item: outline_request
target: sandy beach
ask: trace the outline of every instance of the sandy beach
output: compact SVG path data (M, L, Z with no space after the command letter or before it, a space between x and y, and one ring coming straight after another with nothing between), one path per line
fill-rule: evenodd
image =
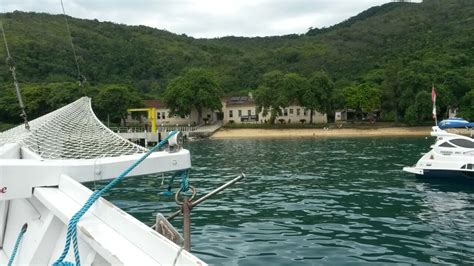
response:
M323 137L393 137L404 136L409 137L426 136L430 136L431 127L393 127L389 128L365 129L299 129L222 129L212 135L210 139L227 139L250 138L303 138L316 137L314 138Z

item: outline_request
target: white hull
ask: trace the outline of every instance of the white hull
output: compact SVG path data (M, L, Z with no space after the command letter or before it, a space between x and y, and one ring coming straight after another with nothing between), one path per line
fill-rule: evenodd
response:
M441 178L452 178L457 177L474 178L474 139L464 136L447 132L434 126L431 135L437 138L435 143L430 151L423 155L415 165L411 167L404 167L403 170L418 176Z
M28 223L28 229L21 242L13 265L51 265L60 255L63 249L68 221L93 192L68 176L62 175L58 187L43 187L34 189L33 196L29 198L4 201L0 203L1 218L2 238L3 245L0 251L0 265L6 265L13 248L19 232L24 223ZM101 197L82 218L78 224L78 239L82 265L205 265L205 263L123 211ZM74 261L72 247L68 254L67 261Z
M65 246L66 234L69 221L81 208L93 193L79 182L114 179L145 155L148 156L124 177L186 170L191 168L190 152L171 143L178 143L175 139L168 140L173 151L151 152L120 137L108 129L95 117L90 106L90 99L82 98L77 101L31 122L29 131L20 126L0 134L0 265L5 265L13 258L13 265L50 265L59 258ZM82 265L204 265L205 263L182 248L104 199L100 197L79 220L76 226L80 261ZM15 257L14 248L22 228L26 223L27 229L20 242ZM72 242L65 261L75 262Z

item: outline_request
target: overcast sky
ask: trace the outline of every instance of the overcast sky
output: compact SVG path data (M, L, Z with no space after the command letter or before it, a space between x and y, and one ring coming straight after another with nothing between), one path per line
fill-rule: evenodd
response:
M77 0L63 0L67 14L74 17L121 23L131 25L145 25L179 34L183 33L198 38L209 38L227 36L267 36L306 32L309 27L326 27L336 24L373 6L380 5L392 0ZM8 12L16 10L42 12L57 14L62 13L60 0L0 0L1 6L0 12Z

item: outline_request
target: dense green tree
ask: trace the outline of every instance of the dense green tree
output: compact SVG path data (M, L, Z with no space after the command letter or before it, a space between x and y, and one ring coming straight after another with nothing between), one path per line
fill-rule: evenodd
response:
M463 103L462 106L463 106L459 111L460 116L470 121L474 121L474 89L470 91L463 97L462 102Z
M401 105L402 98L401 96L403 88L400 79L400 73L403 68L402 62L396 61L386 67L382 84L382 89L381 102L385 112L393 112L395 122L399 122L401 113L401 109L404 109Z
M100 86L98 95L93 101L93 105L95 106L95 110L99 118L103 120L103 121L108 120L113 123L119 124L121 121L125 121L127 114L128 114L127 109L132 108L136 108L144 106L138 94L135 89L129 86L121 84L110 84Z
M336 80L334 83L334 88L333 92L332 97L333 106L335 110L340 109L344 109L346 105L344 97L344 89L352 85L350 81L346 79L339 79L341 80Z
M399 93L398 91L399 98L395 100L398 105L398 110L400 117L405 116L405 111L409 107L413 105L416 95L421 91L427 91L431 89L432 85L431 79L427 73L419 71L412 69L414 67L409 67L399 72L399 85L402 89ZM393 96L396 97L395 93Z
M212 73L204 69L192 68L186 72L183 76L173 79L168 86L164 94L164 99L172 114L183 116L191 114L193 108L197 109L199 123L202 123L202 113L204 108L212 110L222 110L222 105L220 99L222 92L220 87L216 79L212 74Z
M380 93L381 95L380 89L372 84L368 83L361 83L363 84L354 85L344 88L344 95L346 102L347 107L355 109L359 114L362 112L371 112L380 106Z
M2 86L0 90L0 105L2 110L0 113L0 122L3 123L16 124L21 123L20 113L21 113L16 95L12 86Z
M304 105L302 103L304 99L304 92L308 91L309 85L307 79L303 77L296 73L288 73L283 76L281 87L276 91L279 95L281 105L280 108L282 109L287 107L292 104Z
M279 71L272 71L265 74L262 79L263 83L258 88L255 93L255 98L259 111L262 111L265 117L270 112L270 123L274 124L276 117L282 114L282 110L293 103L301 104L304 98L304 93L306 92L309 85L307 80L296 73L290 73L284 74Z
M433 116L432 115L432 110L431 93L426 91L419 91L416 96L414 103L408 107L404 118L406 123L413 125L417 124L421 122L431 120Z
M327 115L329 121L329 117L333 117L334 109L334 84L327 73L323 71L318 71L313 74L309 81L309 85L302 95L303 95L301 102L303 106L310 110L310 123L314 122L313 121L313 116L314 110Z
M45 114L76 100L82 96L86 95L86 89L81 87L74 83L68 82L63 82L59 83L22 84L21 85L22 97L26 108L26 112L30 120ZM6 112L2 112L0 116L0 121L11 123L20 123L21 121L18 115L20 113L18 100L14 91L13 85L6 85L0 91L0 104Z
M258 107L258 112L262 112L263 116L270 114L270 124L274 124L277 116L282 114L282 108L288 106L289 102L288 93L280 93L282 87L284 76L283 72L277 71L272 71L263 75L262 83L255 92L255 100Z
M439 119L448 118L449 114L449 109L454 109L463 103L461 102L462 98L458 99L454 96L453 92L449 87L444 85L438 86L435 85L435 87L437 95L437 103L436 101L438 116Z

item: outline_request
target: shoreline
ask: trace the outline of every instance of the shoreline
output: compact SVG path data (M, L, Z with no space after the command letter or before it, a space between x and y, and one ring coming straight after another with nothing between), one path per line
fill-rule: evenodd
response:
M415 137L430 136L431 127L395 127L366 129L316 129L229 129L223 128L213 134L209 139L246 139L269 138L326 138L349 137Z

